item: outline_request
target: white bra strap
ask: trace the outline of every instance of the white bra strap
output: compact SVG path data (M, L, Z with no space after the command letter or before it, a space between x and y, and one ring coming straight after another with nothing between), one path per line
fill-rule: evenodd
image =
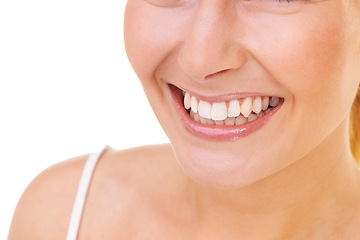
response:
M94 169L99 158L104 151L108 147L106 147L99 151L94 153L89 156L84 167L78 187L76 196L75 201L73 207L67 234L66 240L76 240L82 214L87 193L89 185Z

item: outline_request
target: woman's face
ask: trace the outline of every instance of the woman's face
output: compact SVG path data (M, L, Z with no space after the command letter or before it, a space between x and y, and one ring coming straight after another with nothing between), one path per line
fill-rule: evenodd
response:
M207 0L128 0L125 16L125 43L128 57L144 88L145 92L156 115L171 142L176 156L184 171L192 178L202 183L226 187L239 187L258 181L301 159L315 151L340 128L344 128L351 105L359 83L360 74L358 68L360 52L359 27L355 0ZM185 110L183 92L186 92L186 105L192 109L191 115ZM269 96L273 100L271 106L267 101Z

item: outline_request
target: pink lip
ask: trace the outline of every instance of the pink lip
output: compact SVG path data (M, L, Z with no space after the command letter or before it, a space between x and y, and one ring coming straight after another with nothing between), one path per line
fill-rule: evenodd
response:
M214 96L207 96L201 95L190 90L182 89L183 88L178 88L185 92L189 93L191 96L195 96L198 99L212 103L215 102L223 102L230 101L234 99L238 99L242 98L258 96L270 96L265 94L252 92L240 93L232 93L224 95Z
M180 118L181 122L185 129L194 135L198 137L211 140L222 141L226 141L233 140L244 137L258 130L266 124L270 120L273 115L275 115L282 105L283 103L282 97L279 105L272 110L267 114L255 120L245 124L237 126L218 125L214 125L202 124L197 122L190 117L188 113L183 106L182 99L182 93L180 89L172 85L169 85L176 109ZM250 95L248 94L241 94L244 95Z

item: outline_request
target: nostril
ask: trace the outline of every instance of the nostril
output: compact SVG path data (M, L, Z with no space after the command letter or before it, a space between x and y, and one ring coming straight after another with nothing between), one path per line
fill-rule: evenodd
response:
M229 70L227 69L226 69L219 71L208 75L204 77L206 78L204 79L209 79L214 77L227 71Z

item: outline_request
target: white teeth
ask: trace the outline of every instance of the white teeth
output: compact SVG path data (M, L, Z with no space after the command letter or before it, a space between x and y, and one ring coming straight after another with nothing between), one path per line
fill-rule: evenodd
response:
M269 104L269 97L263 97L262 102L262 110L264 111L268 108Z
M241 125L255 120L263 116L271 111L274 107L278 105L280 101L280 97L268 97L270 96L262 97L258 96L254 97L249 97L242 99L235 99L228 102L217 102L212 104L208 102L202 100L198 101L196 97L194 97L187 93L183 91L184 101L184 105L185 109L190 110L190 117L196 121L202 124L215 125L229 125L227 126Z
M258 118L264 116L265 114L264 110L263 112L262 110L258 115L257 113Z
M210 103L200 100L198 107L198 111L200 116L204 118L210 119L211 117L211 111L212 107Z
M225 125L235 125L235 118L233 117L229 117L224 120Z
M207 123L207 124L214 125L215 125L215 124L214 120L210 119L206 119Z
M192 96L194 97L191 97L191 108L194 113L197 113L198 109L198 102L196 98L197 97Z
M196 122L200 122L200 117L198 113L195 113L194 115L194 119Z
M252 101L251 97L246 97L248 98L245 98L243 102L241 104L241 112L243 116L248 117L250 114L252 110Z
M248 119L241 115L237 117L236 120L236 125L241 125L248 122Z
M224 125L224 121L222 120L215 120L214 123L215 121L215 125Z
M187 110L191 108L191 98L190 94L186 93L185 92L184 101L184 106L186 110L187 108Z
M270 102L270 106L274 107L278 105L280 99L277 97L271 97Z
M250 114L248 118L248 122L249 122L256 120L258 118L256 114Z
M202 115L198 114L200 115L199 119L200 117L200 122L203 124L207 124L207 119L200 116Z
M211 114L211 118L214 120L225 120L227 117L227 107L225 102L221 102L219 103L215 103L212 105Z
M240 110L240 105L238 100L233 100L229 102L228 113L228 117L235 117L239 116L241 111Z
M256 113L260 113L262 109L262 101L260 96L256 96L258 97L255 97L252 108L252 111Z

